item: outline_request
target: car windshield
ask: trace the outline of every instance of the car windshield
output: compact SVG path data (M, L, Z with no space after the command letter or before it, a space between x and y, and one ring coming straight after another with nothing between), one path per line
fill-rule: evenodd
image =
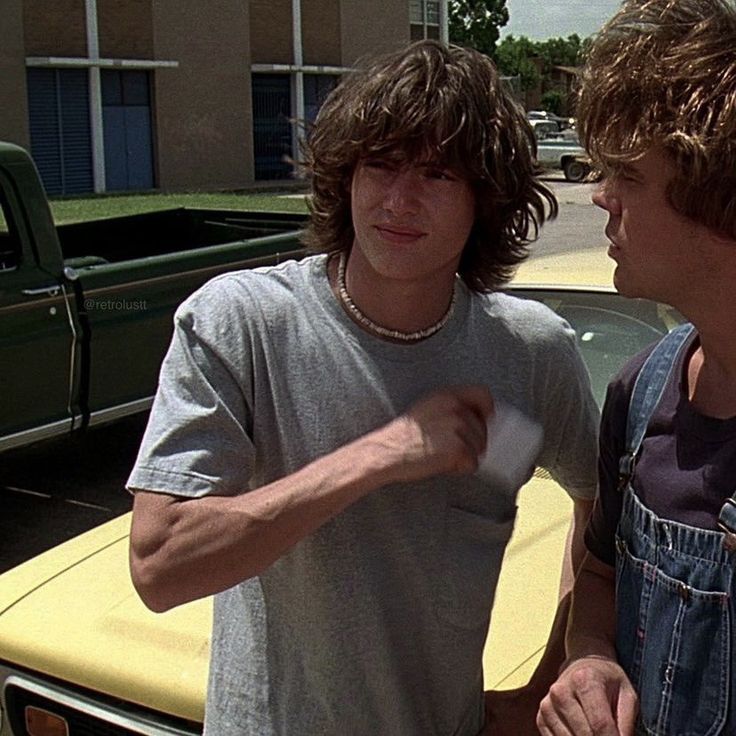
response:
M599 406L603 404L608 383L628 359L656 341L682 321L682 316L673 308L641 299L628 299L614 293L579 290L522 288L514 289L516 295L541 301L565 319L575 331L578 346L588 369L595 398Z

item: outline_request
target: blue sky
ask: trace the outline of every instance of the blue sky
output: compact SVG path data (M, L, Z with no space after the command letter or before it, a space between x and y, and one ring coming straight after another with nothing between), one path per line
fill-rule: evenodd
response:
M577 33L582 38L595 32L620 7L620 0L505 0L510 17L509 23L501 29L501 37L511 34L517 36L524 35L535 40L543 40L553 37L566 37L573 33Z

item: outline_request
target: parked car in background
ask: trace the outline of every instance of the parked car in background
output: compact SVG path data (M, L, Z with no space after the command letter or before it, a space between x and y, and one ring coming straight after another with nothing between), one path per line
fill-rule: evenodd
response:
M537 141L540 141L550 137L558 136L561 132L558 123L552 120L544 119L530 119L529 122L534 132Z
M537 159L542 168L560 170L564 173L566 180L576 182L583 181L590 171L587 154L580 145L573 119L560 118L549 113L538 111L530 111L528 115L528 120L534 132L537 144Z
M543 137L537 141L537 160L543 168L562 170L567 181L579 182L584 180L590 171L587 154L580 145L576 136L568 136L560 134Z
M560 130L563 130L568 128L574 126L574 118L561 116L548 111L540 110L532 110L527 112L527 118L530 120L548 120L556 122Z
M0 736L46 736L88 734L99 736L192 736L201 732L207 673L212 599L196 601L159 615L146 610L132 587L128 571L128 537L131 517L126 513L0 575ZM484 675L486 688L512 688L525 683L542 654L556 605L562 553L572 505L567 495L540 469L518 495L519 511L513 536L506 551L484 657ZM574 329L598 402L602 402L607 382L625 360L678 324L682 318L673 310L649 301L622 299L610 285L613 266L602 250L536 258L523 265L509 290L524 298L540 300L567 319Z

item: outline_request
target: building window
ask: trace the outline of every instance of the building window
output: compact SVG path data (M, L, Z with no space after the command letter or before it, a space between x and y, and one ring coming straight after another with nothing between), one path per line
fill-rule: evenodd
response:
M326 98L339 81L339 77L335 75L319 74L304 74L305 119L308 124L313 123L321 106Z
M92 158L89 105L88 70L81 69L28 68L27 75L31 152L48 195L62 195L92 192L94 188Z
M256 180L275 180L292 178L294 174L294 159L299 157L293 154L293 136L292 111L294 107L292 97L294 77L284 74L257 73L252 75L253 135ZM304 123L308 126L313 123L322 104L339 80L338 75L304 73L303 78L304 112Z
M433 39L440 39L440 0L410 0L410 32L411 40L419 40L428 38Z
M255 174L256 180L274 180L291 178L293 171L293 166L290 160L292 156L291 102L291 77L287 74L266 74L252 74L253 133Z

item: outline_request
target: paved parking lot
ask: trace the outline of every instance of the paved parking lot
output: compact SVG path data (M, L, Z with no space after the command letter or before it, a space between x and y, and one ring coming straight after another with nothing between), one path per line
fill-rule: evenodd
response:
M133 462L145 423L145 415L122 420L114 425L92 429L83 434L46 441L27 448L16 449L0 455L0 500L2 507L0 518L0 573L26 559L130 509L131 497L124 489L124 484Z

